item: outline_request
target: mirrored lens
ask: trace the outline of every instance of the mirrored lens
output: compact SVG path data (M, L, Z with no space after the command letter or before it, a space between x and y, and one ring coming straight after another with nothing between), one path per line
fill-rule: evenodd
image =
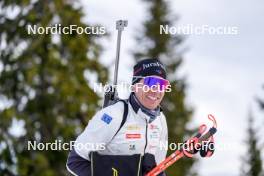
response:
M160 90L162 91L166 89L169 84L169 81L168 80L156 77L145 77L144 80L144 85L146 85L150 87L154 86L158 86L159 90Z

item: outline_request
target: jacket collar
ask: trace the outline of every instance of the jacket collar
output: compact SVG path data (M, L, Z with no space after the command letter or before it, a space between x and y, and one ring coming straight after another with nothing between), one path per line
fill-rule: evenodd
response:
M158 107L154 110L152 110L148 109L141 104L134 94L135 93L131 93L129 99L129 101L135 113L137 114L141 111L142 112L146 115L148 116L146 118L149 123L151 123L154 119L155 121L156 117L160 115L161 108L159 107Z

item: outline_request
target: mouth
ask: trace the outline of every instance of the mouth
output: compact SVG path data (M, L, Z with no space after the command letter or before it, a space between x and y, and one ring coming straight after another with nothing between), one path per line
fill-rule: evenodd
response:
M156 101L160 99L159 97L152 96L150 95L145 96L148 97L146 98L152 101Z

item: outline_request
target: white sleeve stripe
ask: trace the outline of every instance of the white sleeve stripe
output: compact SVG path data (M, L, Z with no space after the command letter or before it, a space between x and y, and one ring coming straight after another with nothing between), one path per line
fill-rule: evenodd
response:
M72 175L77 176L79 175L76 174L71 170L70 169L66 163L66 167L67 169ZM68 162L67 161L67 163L68 163Z

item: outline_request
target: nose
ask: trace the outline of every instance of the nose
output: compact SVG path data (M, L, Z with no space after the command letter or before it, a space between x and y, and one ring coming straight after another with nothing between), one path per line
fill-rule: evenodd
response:
M159 92L158 88L154 88L156 89L151 89L149 93L153 96L159 96L160 92Z
M156 86L152 86L150 90L152 93L160 94L162 91L163 90L161 86L159 85L154 85Z

